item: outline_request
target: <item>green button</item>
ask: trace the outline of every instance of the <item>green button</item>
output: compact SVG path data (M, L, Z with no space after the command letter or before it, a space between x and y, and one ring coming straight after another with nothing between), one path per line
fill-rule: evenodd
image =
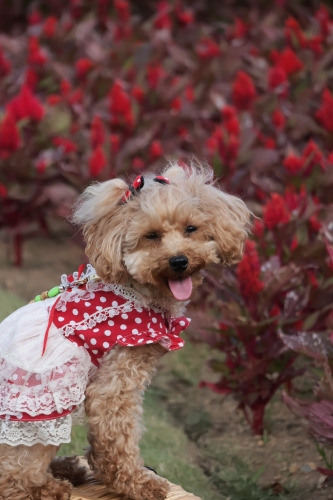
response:
M37 295L34 300L36 302L41 301L41 295Z

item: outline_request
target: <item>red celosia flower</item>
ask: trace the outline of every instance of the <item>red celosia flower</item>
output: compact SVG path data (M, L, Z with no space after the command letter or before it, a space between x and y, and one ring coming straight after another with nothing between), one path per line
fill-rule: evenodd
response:
M89 171L91 176L94 177L98 176L100 173L105 167L107 163L107 159L101 147L97 147L93 152L89 160Z
M276 149L276 142L273 138L269 137L264 137L263 140L263 144L265 148L270 149Z
M305 173L310 173L315 166L319 165L323 171L325 168L324 160L322 151L321 151L316 143L311 139L307 144L304 149L302 154L306 168Z
M70 82L66 80L62 80L60 84L60 89L62 96L66 97L69 93L71 91L72 87Z
M239 125L239 121L237 117L236 110L233 106L228 106L227 104L221 111L221 112L223 120L223 124L226 129L229 133L238 137L240 129Z
M118 80L116 80L111 88L109 95L109 99L110 113L115 115L122 116L126 115L127 113L131 111L131 104L130 99L127 93L124 89L122 83Z
M91 126L90 138L91 144L92 149L96 149L98 147L103 145L105 139L105 135L104 128L101 118L97 115L95 115L92 121Z
M242 110L246 110L250 108L257 95L256 89L255 89L252 78L246 73L242 71L239 71L236 76L235 80L232 87L232 98L233 102L237 109Z
M47 57L40 47L38 38L34 36L29 37L28 46L28 63L35 66L44 66L47 60Z
M303 193L297 194L294 187L288 187L285 191L284 195L284 199L287 207L290 212L291 212L297 209L304 198Z
M149 150L149 156L151 161L153 161L163 155L163 149L160 141L158 140L154 140L151 144Z
M206 142L206 147L208 151L210 156L211 156L216 152L218 144L217 137L216 139L215 135L213 135L207 139Z
M41 103L38 98L34 96L30 89L26 85L21 88L20 94L15 97L8 103L7 108L10 112L16 121L18 121L25 118L29 118L35 121L41 121L44 115L44 109Z
M270 200L266 204L263 208L263 218L265 226L270 230L274 229L277 225L282 224L289 222L290 218L290 214L287 209L284 198L277 193L273 193Z
M42 19L41 13L37 10L34 10L28 17L28 21L29 25L35 25L40 23Z
M188 86L187 88L186 86L185 93L186 98L189 102L193 102L195 98L194 89L192 86Z
M60 147L64 150L64 152L68 154L69 153L78 151L77 150L77 145L72 141L64 137L56 136L58 137L54 137L52 141L55 146Z
M308 276L311 286L316 289L317 287L318 289L318 281L313 270L306 270L306 273Z
M289 154L283 161L283 164L286 169L293 175L295 175L299 173L302 169L304 164L304 160L301 158L293 154Z
M14 118L9 111L5 116L0 125L0 157L5 158L18 149L20 144L20 137L18 129Z
M10 73L11 69L11 64L5 57L1 48L0 49L0 77L3 77Z
M145 164L143 160L139 157L134 157L132 161L132 169L136 170L140 170L140 171L144 170L145 166Z
M72 18L76 20L79 20L82 16L82 0L70 0L71 10L70 10Z
M277 66L269 69L268 78L268 85L270 90L275 92L278 95L282 97L287 97L288 91L289 83L287 79L287 75L285 71L282 67Z
M178 97L177 97L173 99L171 103L171 109L174 113L178 113L180 110L182 106L182 102L180 98Z
M306 40L299 23L296 19L290 16L285 22L285 32L286 38L289 43L293 45L295 45L294 41L295 42L297 41L299 45L303 48L306 46Z
M168 29L168 31L171 27L171 19L169 15L169 10L170 8L168 2L167 2L163 0L157 3L157 13L158 11L156 18L154 22L154 27L158 29Z
M272 117L272 122L277 129L279 131L284 129L285 127L286 120L284 114L278 109L277 109L273 112Z
M165 75L165 71L164 70L160 64L152 64L147 66L147 78L148 84L151 89L156 89L156 88L161 80Z
M197 44L195 48L195 50L197 54L201 59L205 60L213 58L219 55L221 52L219 45L211 38L207 36L202 38L201 39Z
M310 217L309 220L310 227L312 231L317 232L321 229L322 225L321 221L319 220L318 219L316 215L314 215Z
M62 101L62 97L60 95L56 94L51 94L46 98L46 102L51 106L54 106L58 104Z
M257 218L254 221L253 227L252 231L254 235L255 236L259 239L261 239L264 233L264 226L262 220L261 220Z
M320 35L316 35L309 39L308 40L308 45L309 49L313 51L315 54L320 55L322 54L324 50L322 45L323 43L323 37Z
M117 134L112 134L110 137L111 149L112 153L116 154L119 150L120 146L120 136Z
M73 91L73 92L68 95L67 99L69 103L69 104L73 105L82 103L84 97L84 93L82 89L78 88L74 90Z
M94 65L92 61L90 59L86 58L81 58L77 60L75 64L76 74L78 78L78 79L83 80L85 79L87 75L92 69Z
M135 85L132 89L132 96L140 103L142 103L143 102L145 97L143 89L139 85Z
M322 4L321 4L319 9L318 10L315 14L316 19L319 21L321 28L321 32L322 36L326 38L329 35L330 31L330 21L329 12L327 8L327 7Z
M260 265L259 258L254 241L247 240L246 242L244 255L242 260L239 264L237 270L237 274L240 290L244 298L252 298L260 292L264 288L264 284L260 279Z
M130 11L129 2L126 0L114 0L114 5L117 15L118 18L121 22L126 23L129 21L130 17Z
M291 242L290 246L290 250L293 251L297 249L295 248L297 248L299 244L297 236L294 236Z
M226 162L235 160L237 159L239 150L240 142L237 136L231 135L229 138L229 142L227 143L225 153L226 154L224 154ZM230 167L232 166L231 164Z
M281 314L281 310L279 306L275 305L270 309L269 314L269 315L272 319L273 318L280 315Z
M48 165L48 163L45 159L41 159L37 161L36 165L36 169L38 173L42 175L45 171Z
M232 38L236 39L240 39L245 37L249 30L249 25L245 23L242 19L236 17L235 20L235 24L233 28L232 34Z
M177 134L182 140L186 141L190 140L190 136L189 131L186 127L182 126L180 126L177 131Z
M0 184L0 199L5 199L7 196L8 195L6 187L1 183Z
M327 157L327 161L331 164L333 164L333 150L332 153L331 151Z
M127 25L116 25L114 31L114 41L120 41L125 40L131 37L132 33L132 29L130 24L125 24Z
M124 118L124 123L125 127L129 130L133 129L134 125L134 115L132 109L130 109L125 113Z
M321 98L321 106L317 111L315 115L317 119L326 130L331 133L333 132L333 98L331 93L327 87L323 91Z
M53 16L49 16L46 20L43 26L43 30L45 37L50 38L52 38L54 35L56 31L57 27L57 22L58 24L57 18Z
M194 15L192 10L189 9L183 10L176 9L176 12L177 18L181 24L187 26L191 24L193 24L194 19Z
M286 73L288 76L296 72L300 71L303 67L304 66L302 62L297 56L295 52L290 48L286 48L278 55L278 59L276 63L279 67L283 68Z
M28 87L33 91L36 87L39 80L39 76L38 75L32 68L28 68L25 75L25 80L24 85Z

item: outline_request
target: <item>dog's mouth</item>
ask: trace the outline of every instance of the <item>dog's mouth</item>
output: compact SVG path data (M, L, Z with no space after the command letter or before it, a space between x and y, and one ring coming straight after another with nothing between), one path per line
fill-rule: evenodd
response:
M184 301L189 299L192 293L193 285L191 276L187 276L185 277L180 277L176 279L167 279L168 286L171 292L176 299L180 301Z

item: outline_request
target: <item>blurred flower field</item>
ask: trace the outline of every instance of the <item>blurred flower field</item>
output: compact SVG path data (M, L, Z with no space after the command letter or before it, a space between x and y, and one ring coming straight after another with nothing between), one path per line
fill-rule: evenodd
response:
M37 235L52 236L52 219L67 217L74 199L91 180L103 181L119 175L129 179L146 170L163 168L167 157L176 158L183 167L193 156L212 165L221 188L242 197L254 213L253 233L247 243L244 258L237 268L224 269L219 266L205 272L205 284L194 300L193 314L197 327L192 336L212 349L210 367L216 374L215 382L202 377L200 385L222 396L232 394L254 434L265 435L265 410L282 387L285 401L292 410L308 420L312 434L322 443L333 443L333 380L332 373L333 225L332 221L333 151L333 16L328 5L278 1L268 4L239 4L235 2L205 6L205 2L160 1L145 5L123 0L99 0L95 2L72 0L68 3L32 2L0 35L0 226L10 243L12 264L20 266L27 238ZM311 377L315 391L310 402L303 402L294 380L300 376Z

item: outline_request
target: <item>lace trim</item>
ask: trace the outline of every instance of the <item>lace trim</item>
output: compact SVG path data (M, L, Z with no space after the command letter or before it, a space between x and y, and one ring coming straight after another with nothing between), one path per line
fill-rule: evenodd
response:
M23 422L0 420L0 443L4 443L13 446L23 445L27 446L31 446L35 444L52 445L59 445L63 443L69 443L71 440L72 414L52 420L50 420L31 422Z
M84 358L73 358L67 363L56 368L40 374L29 372L12 365L3 359L0 363L0 414L5 415L12 415L20 418L20 413L27 413L33 417L42 414L48 415L56 411L62 411L78 405L85 400L85 391L89 380L95 372L96 368L91 362L89 354L84 351Z
M156 303L152 303L146 306L142 298L134 289L120 285L108 284L102 282L98 282L88 281L86 287L87 290L92 292L99 291L111 292L118 296L123 298L128 301L132 302L135 306L135 308L141 308L152 309L156 313L161 313L164 318L165 310Z
M112 307L106 308L93 314L87 318L77 323L73 323L65 325L60 329L66 337L75 333L75 329L77 331L90 329L96 326L97 323L100 323L121 313L126 313L132 311L134 308L139 312L143 312L141 308L135 308L134 304L129 302L125 303L116 307Z
M80 279L89 279L91 276L96 274L95 270L91 264L87 264L86 269L82 274L81 273ZM66 288L71 287L72 283L68 280L68 275L64 274L61 277L61 285ZM78 272L76 271L72 274L74 281L78 280Z

